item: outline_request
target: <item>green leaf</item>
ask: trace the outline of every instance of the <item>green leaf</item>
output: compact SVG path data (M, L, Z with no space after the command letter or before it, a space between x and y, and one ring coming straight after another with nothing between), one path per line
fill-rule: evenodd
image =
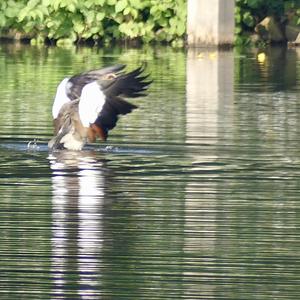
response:
M8 7L5 12L5 15L9 18L13 18L17 16L18 14L18 9L13 7Z
M254 9L259 7L261 1L259 0L247 0L247 3L250 8L254 8Z
M186 30L186 26L184 22L178 22L177 27L177 35L180 36L184 35Z
M94 4L97 5L103 6L105 2L105 0L94 0Z
M73 13L76 11L76 7L74 3L71 3L67 5L68 12L69 11Z
M121 12L126 8L128 4L127 0L119 0L116 5L115 8L115 12L117 13Z
M34 10L32 12L32 18L35 20L40 19L40 21L43 21L44 19L44 15L42 11L38 9Z
M105 0L107 1L107 5L113 6L114 5L115 5L117 0Z
M27 17L28 13L28 9L26 7L24 8L19 12L18 21L19 22L21 22ZM6 14L8 17L7 13L6 11Z
M86 22L88 23L92 23L94 21L95 15L93 10L89 10L86 15Z
M60 0L53 0L53 2L51 3L55 11L57 11L59 9L60 5L61 5Z
M87 0L83 2L85 7L89 9L94 5L94 1L92 0Z
M129 0L130 2L130 6L137 9L141 9L143 5L142 6L142 1L140 0Z
M69 48L73 46L73 42L74 42L72 38L60 38L62 39L58 39L56 43L56 44L58 47Z
M242 30L241 26L236 26L235 29L235 34L239 34L243 31Z
M84 31L85 27L82 23L75 23L73 28L76 33L80 34Z
M49 6L51 4L51 0L42 0L42 5L45 6Z
M133 18L133 19L137 19L139 15L138 10L134 9L135 8L130 8L130 13Z
M43 45L45 40L44 37L40 36L37 36L37 37L30 40L30 44L36 46Z
M5 27L6 21L6 19L4 15L0 14L0 27Z
M131 9L132 8L128 6L128 7L125 8L123 12L124 15L126 15L130 14Z
M157 11L159 11L157 6L152 6L150 9L150 13L151 15L155 15Z
M151 15L156 19L154 20L160 19L161 15L162 12L159 10L157 6L152 6L150 9L150 15Z
M103 12L98 12L96 16L96 20L98 21L102 21L105 17L105 13Z
M243 15L243 21L247 26L252 27L255 25L255 22L253 17L250 12L245 12Z
M32 0L28 1L27 5L28 9L32 9L32 8L36 7L36 6L39 2L39 0Z

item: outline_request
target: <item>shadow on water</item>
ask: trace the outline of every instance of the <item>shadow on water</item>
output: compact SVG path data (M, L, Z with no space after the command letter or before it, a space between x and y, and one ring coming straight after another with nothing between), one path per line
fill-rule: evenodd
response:
M0 98L3 109L0 113L0 194L0 228L1 232L0 255L0 298L69 299L262 299L299 299L299 179L300 173L299 138L299 51L294 49L271 49L267 51L265 61L259 60L254 52L218 52L200 49L185 52L166 48L128 49L43 49L0 47L0 63L7 71L0 74ZM139 100L140 109L121 120L113 131L107 145L99 144L89 145L81 152L61 151L49 153L46 142L52 134L50 110L56 83L65 75L100 65L122 62L132 67L148 61L148 67L154 82L147 98Z

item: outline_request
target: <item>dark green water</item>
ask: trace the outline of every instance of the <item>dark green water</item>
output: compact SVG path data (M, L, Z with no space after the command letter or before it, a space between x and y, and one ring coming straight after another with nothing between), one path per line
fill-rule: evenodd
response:
M41 49L4 45L0 47L0 175L0 299L299 299L300 289L300 49L271 49L258 59L255 51L243 52L176 51L168 48L130 49ZM51 106L57 83L67 75L104 65L124 63L131 69L145 62L154 81L147 98L135 100L141 109L121 119L106 144L95 144L78 153L65 151L50 155L45 144L52 134ZM37 148L27 150L27 143L38 138Z

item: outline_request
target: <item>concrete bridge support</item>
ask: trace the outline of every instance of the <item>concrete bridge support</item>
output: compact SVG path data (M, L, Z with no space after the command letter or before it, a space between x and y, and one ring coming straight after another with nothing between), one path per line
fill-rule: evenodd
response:
M233 44L234 40L234 0L188 0L187 32L188 36L188 45L193 47L212 46L229 46Z

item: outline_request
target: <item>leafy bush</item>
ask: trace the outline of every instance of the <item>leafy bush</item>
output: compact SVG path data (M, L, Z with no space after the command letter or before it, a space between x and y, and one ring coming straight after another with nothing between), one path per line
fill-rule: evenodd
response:
M186 29L186 0L28 0L6 0L0 2L0 31L4 34L16 37L27 37L34 43L42 43L46 40L55 41L59 44L71 44L75 42L85 41L102 42L107 43L113 40L152 42L150 41L170 42L174 45L183 45ZM237 42L247 40L247 32L252 32L255 25L267 15L273 15L282 19L289 15L295 25L300 23L300 0L236 0L236 10L235 14Z
M300 25L300 0L236 0L236 6L235 15L236 27L235 31L237 36L237 42L243 42L247 41L247 32L253 32L254 27L266 16L275 16L281 23L285 23L290 17L294 18L294 23Z
M35 42L42 42L46 39L55 40L59 43L72 42L84 40L102 41L106 42L113 39L122 40L141 40L145 42L149 42L154 40L159 41L175 42L179 40L184 36L186 28L186 0L180 0L76 0L11 0L0 3L0 27L3 31L7 31L12 28L19 32L26 35Z

